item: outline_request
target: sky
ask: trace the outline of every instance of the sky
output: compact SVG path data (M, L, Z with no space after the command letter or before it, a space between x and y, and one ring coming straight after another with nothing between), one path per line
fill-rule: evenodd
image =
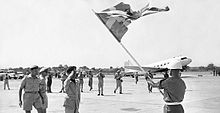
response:
M152 6L163 8L166 6L170 6L170 11L146 16L132 22L128 27L128 31L122 39L122 43L141 65L145 65L173 57L181 55L187 56L192 59L192 63L188 66L207 66L210 62L220 67L220 37L220 12L220 0L133 0L0 0L0 68L17 67L29 67L33 65L46 66L46 67L62 65L70 65L94 67L122 67L125 61L129 60L132 62L131 58L101 22L93 13L92 9L98 12L107 8L114 6L122 1L130 4L133 10L137 10L142 8L148 3Z

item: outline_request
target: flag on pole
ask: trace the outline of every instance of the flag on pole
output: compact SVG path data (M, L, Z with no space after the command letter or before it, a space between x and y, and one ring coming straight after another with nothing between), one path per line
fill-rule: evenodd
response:
M106 9L99 13L94 12L96 15L108 29L116 39L119 42L121 42L121 40L124 35L128 30L127 26L131 23L131 21L135 20L143 16L149 15L152 14L159 12L165 11L169 11L169 7L165 7L165 9L158 8L154 7L149 7L149 4L148 4L144 7L138 11L133 11L131 8L129 4L125 4L122 2L110 8ZM147 11L149 12L145 13L143 13Z
M111 15L104 13L95 13L96 15L103 23L108 29L116 39L119 42L121 42L121 40L123 36L127 31L128 29L127 27L131 22L132 21L128 20L122 16L117 16L115 17Z

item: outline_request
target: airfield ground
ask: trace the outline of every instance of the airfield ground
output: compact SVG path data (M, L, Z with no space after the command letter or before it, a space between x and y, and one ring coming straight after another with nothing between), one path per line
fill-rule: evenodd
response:
M104 96L97 96L97 78L94 78L93 90L89 92L88 82L88 78L85 79L84 84L84 91L81 96L80 113L162 113L164 104L162 96L157 89L153 88L153 93L148 93L147 84L144 78L140 77L138 84L136 86L134 79L129 77L123 78L123 94L118 93L114 94L113 91L115 87L115 81L113 78L113 76L107 75L104 82ZM187 88L185 98L182 104L186 113L220 113L220 77L213 76L209 73L184 73L183 76L186 76L182 79L186 82ZM0 81L0 113L25 113L18 105L18 90L21 80L10 80L10 84L11 90L3 90L3 81ZM63 103L65 94L63 93L58 93L61 87L61 83L59 79L53 78L52 89L53 93L48 93L49 103L49 107L47 110L48 113L64 113ZM32 113L37 113L33 107ZM154 81L158 81L160 79L154 79Z

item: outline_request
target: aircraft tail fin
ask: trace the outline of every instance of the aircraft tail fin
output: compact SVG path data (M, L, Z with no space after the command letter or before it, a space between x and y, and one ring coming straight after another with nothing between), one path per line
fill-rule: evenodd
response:
M132 66L133 65L129 60L124 62L124 67L127 66Z

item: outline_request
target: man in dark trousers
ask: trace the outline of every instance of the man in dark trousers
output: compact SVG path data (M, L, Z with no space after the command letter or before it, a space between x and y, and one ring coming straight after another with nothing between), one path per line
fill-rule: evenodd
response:
M163 93L164 98L163 98L165 102L164 109L164 113L184 113L184 110L181 104L184 98L186 87L185 82L179 77L181 76L180 71L182 68L182 66L180 62L176 62L178 63L175 63L169 67L170 71L170 76L172 76L164 80L162 80L158 83L160 84L152 83L152 82L150 83L154 86L158 86L160 89L164 89L164 95Z
M47 91L48 93L52 93L51 89L52 81L52 77L53 77L51 73L50 72L47 78Z
M135 80L136 85L138 81L138 75L139 77L138 72L135 72L134 74Z

